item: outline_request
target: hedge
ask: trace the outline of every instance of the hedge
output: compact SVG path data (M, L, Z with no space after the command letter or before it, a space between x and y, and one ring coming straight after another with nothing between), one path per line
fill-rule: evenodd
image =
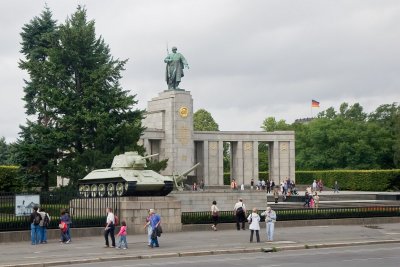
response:
M19 168L16 166L0 166L0 191L11 191L13 187L17 186L16 185L16 181L17 173Z
M363 191L385 191L393 189L400 185L400 172L399 168L394 170L341 170L319 171L296 171L296 184L306 184L311 185L314 180L322 179L325 187L333 188L335 181L337 181L340 189L344 190Z
M343 190L366 191L386 191L400 188L400 169L395 169L391 170L338 170L316 171L296 171L296 184L311 185L314 180L322 179L325 187L332 188L334 187L334 182L338 181L339 189ZM259 179L267 180L269 176L268 170L267 172L259 172ZM224 185L230 185L230 173L224 173Z

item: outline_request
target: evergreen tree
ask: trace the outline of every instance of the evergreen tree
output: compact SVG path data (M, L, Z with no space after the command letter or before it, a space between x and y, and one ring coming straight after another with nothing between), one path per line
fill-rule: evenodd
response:
M46 187L43 172L47 171L49 175L59 175L69 178L75 183L93 169L109 167L114 155L133 149L143 153L144 149L136 144L143 130L141 120L144 112L133 108L137 103L134 96L123 90L119 82L126 60L115 59L111 56L109 47L101 37L96 37L94 21L88 21L85 8L78 6L77 10L62 24L58 26L51 18L51 12L46 8L39 18L35 18L23 28L21 35L23 39L21 52L25 55L26 60L21 62L20 67L28 72L30 78L25 88L26 114L37 116L37 121L28 121L27 126L23 127L18 145L21 149L18 158L25 171L25 178L37 181L39 185ZM28 177L31 169L38 170L34 176ZM35 154L37 158L32 158Z

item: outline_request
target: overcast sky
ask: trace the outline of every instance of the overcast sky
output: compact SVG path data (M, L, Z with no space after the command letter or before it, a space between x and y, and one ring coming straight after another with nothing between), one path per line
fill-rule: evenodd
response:
M166 45L175 46L186 57L191 69L186 71L180 87L190 91L194 99L195 110L202 108L210 111L222 130L259 130L264 118L271 116L291 122L298 118L308 117L331 106L337 107L344 101L351 103L359 102L368 113L381 104L399 102L400 94L400 1L334 0L329 1L239 0L191 0L127 1L89 0L85 1L35 0L1 1L0 22L1 27L0 56L0 135L10 142L18 138L19 124L24 124L26 119L23 100L23 80L28 75L18 68L18 60L23 57L19 52L21 39L19 34L23 25L41 13L46 2L58 21L62 22L75 11L79 3L87 8L89 19L96 20L96 31L109 45L113 56L122 59L129 58L121 83L124 89L136 94L139 101L138 108L145 108L148 100L167 88L164 78ZM321 102L321 108L311 110L311 98Z

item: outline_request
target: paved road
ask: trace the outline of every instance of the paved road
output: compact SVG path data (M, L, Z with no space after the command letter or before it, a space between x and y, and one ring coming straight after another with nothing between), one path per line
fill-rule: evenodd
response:
M149 255L156 252L164 254L171 253L182 253L204 251L248 249L295 246L304 247L304 245L329 244L340 242L358 242L392 240L396 241L400 240L400 224L387 224L377 225L376 229L362 226L335 226L313 227L301 227L279 228L279 223L277 223L275 243L265 243L265 229L262 230L261 243L249 243L249 231L224 230L215 232L211 231L170 233L165 233L160 240L161 247L157 249L149 249L146 244L147 235L128 235L129 250L103 249L104 240L102 237L74 238L72 244L61 244L55 240L50 240L48 244L35 246L30 245L30 242L24 242L0 244L0 266L14 264L25 264L49 262L64 260L102 259L114 257L138 256ZM295 252L287 251L288 255Z
M141 260L117 261L100 263L82 264L78 266L87 267L117 267L140 266L144 267L149 266L168 266L177 267L181 266L202 267L216 266L225 267L239 266L268 267L290 266L297 267L336 267L340 266L347 267L374 267L379 266L392 267L398 267L400 264L400 245L380 245L340 248L318 249L312 249L296 251L285 251L274 253L258 253L230 255L212 256L204 256L176 258Z

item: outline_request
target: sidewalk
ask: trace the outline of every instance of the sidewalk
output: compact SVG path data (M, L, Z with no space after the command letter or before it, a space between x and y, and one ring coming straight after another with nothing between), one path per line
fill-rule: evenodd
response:
M359 245L371 243L400 243L400 224L382 224L369 227L361 226L324 226L280 228L278 223L275 232L275 241L266 244L265 229L261 229L261 243L249 243L250 232L233 230L210 231L170 233L164 233L160 239L160 248L147 248L147 235L128 235L129 250L120 250L109 248L103 248L104 242L103 237L75 238L71 244L63 244L55 240L49 240L48 244L33 246L28 242L23 242L4 244L0 244L0 266L53 266L61 264L91 262L111 260L116 257L120 258L135 259L154 257L170 257L237 253L261 251L265 249L277 248L278 250L303 249L307 247L316 247Z

